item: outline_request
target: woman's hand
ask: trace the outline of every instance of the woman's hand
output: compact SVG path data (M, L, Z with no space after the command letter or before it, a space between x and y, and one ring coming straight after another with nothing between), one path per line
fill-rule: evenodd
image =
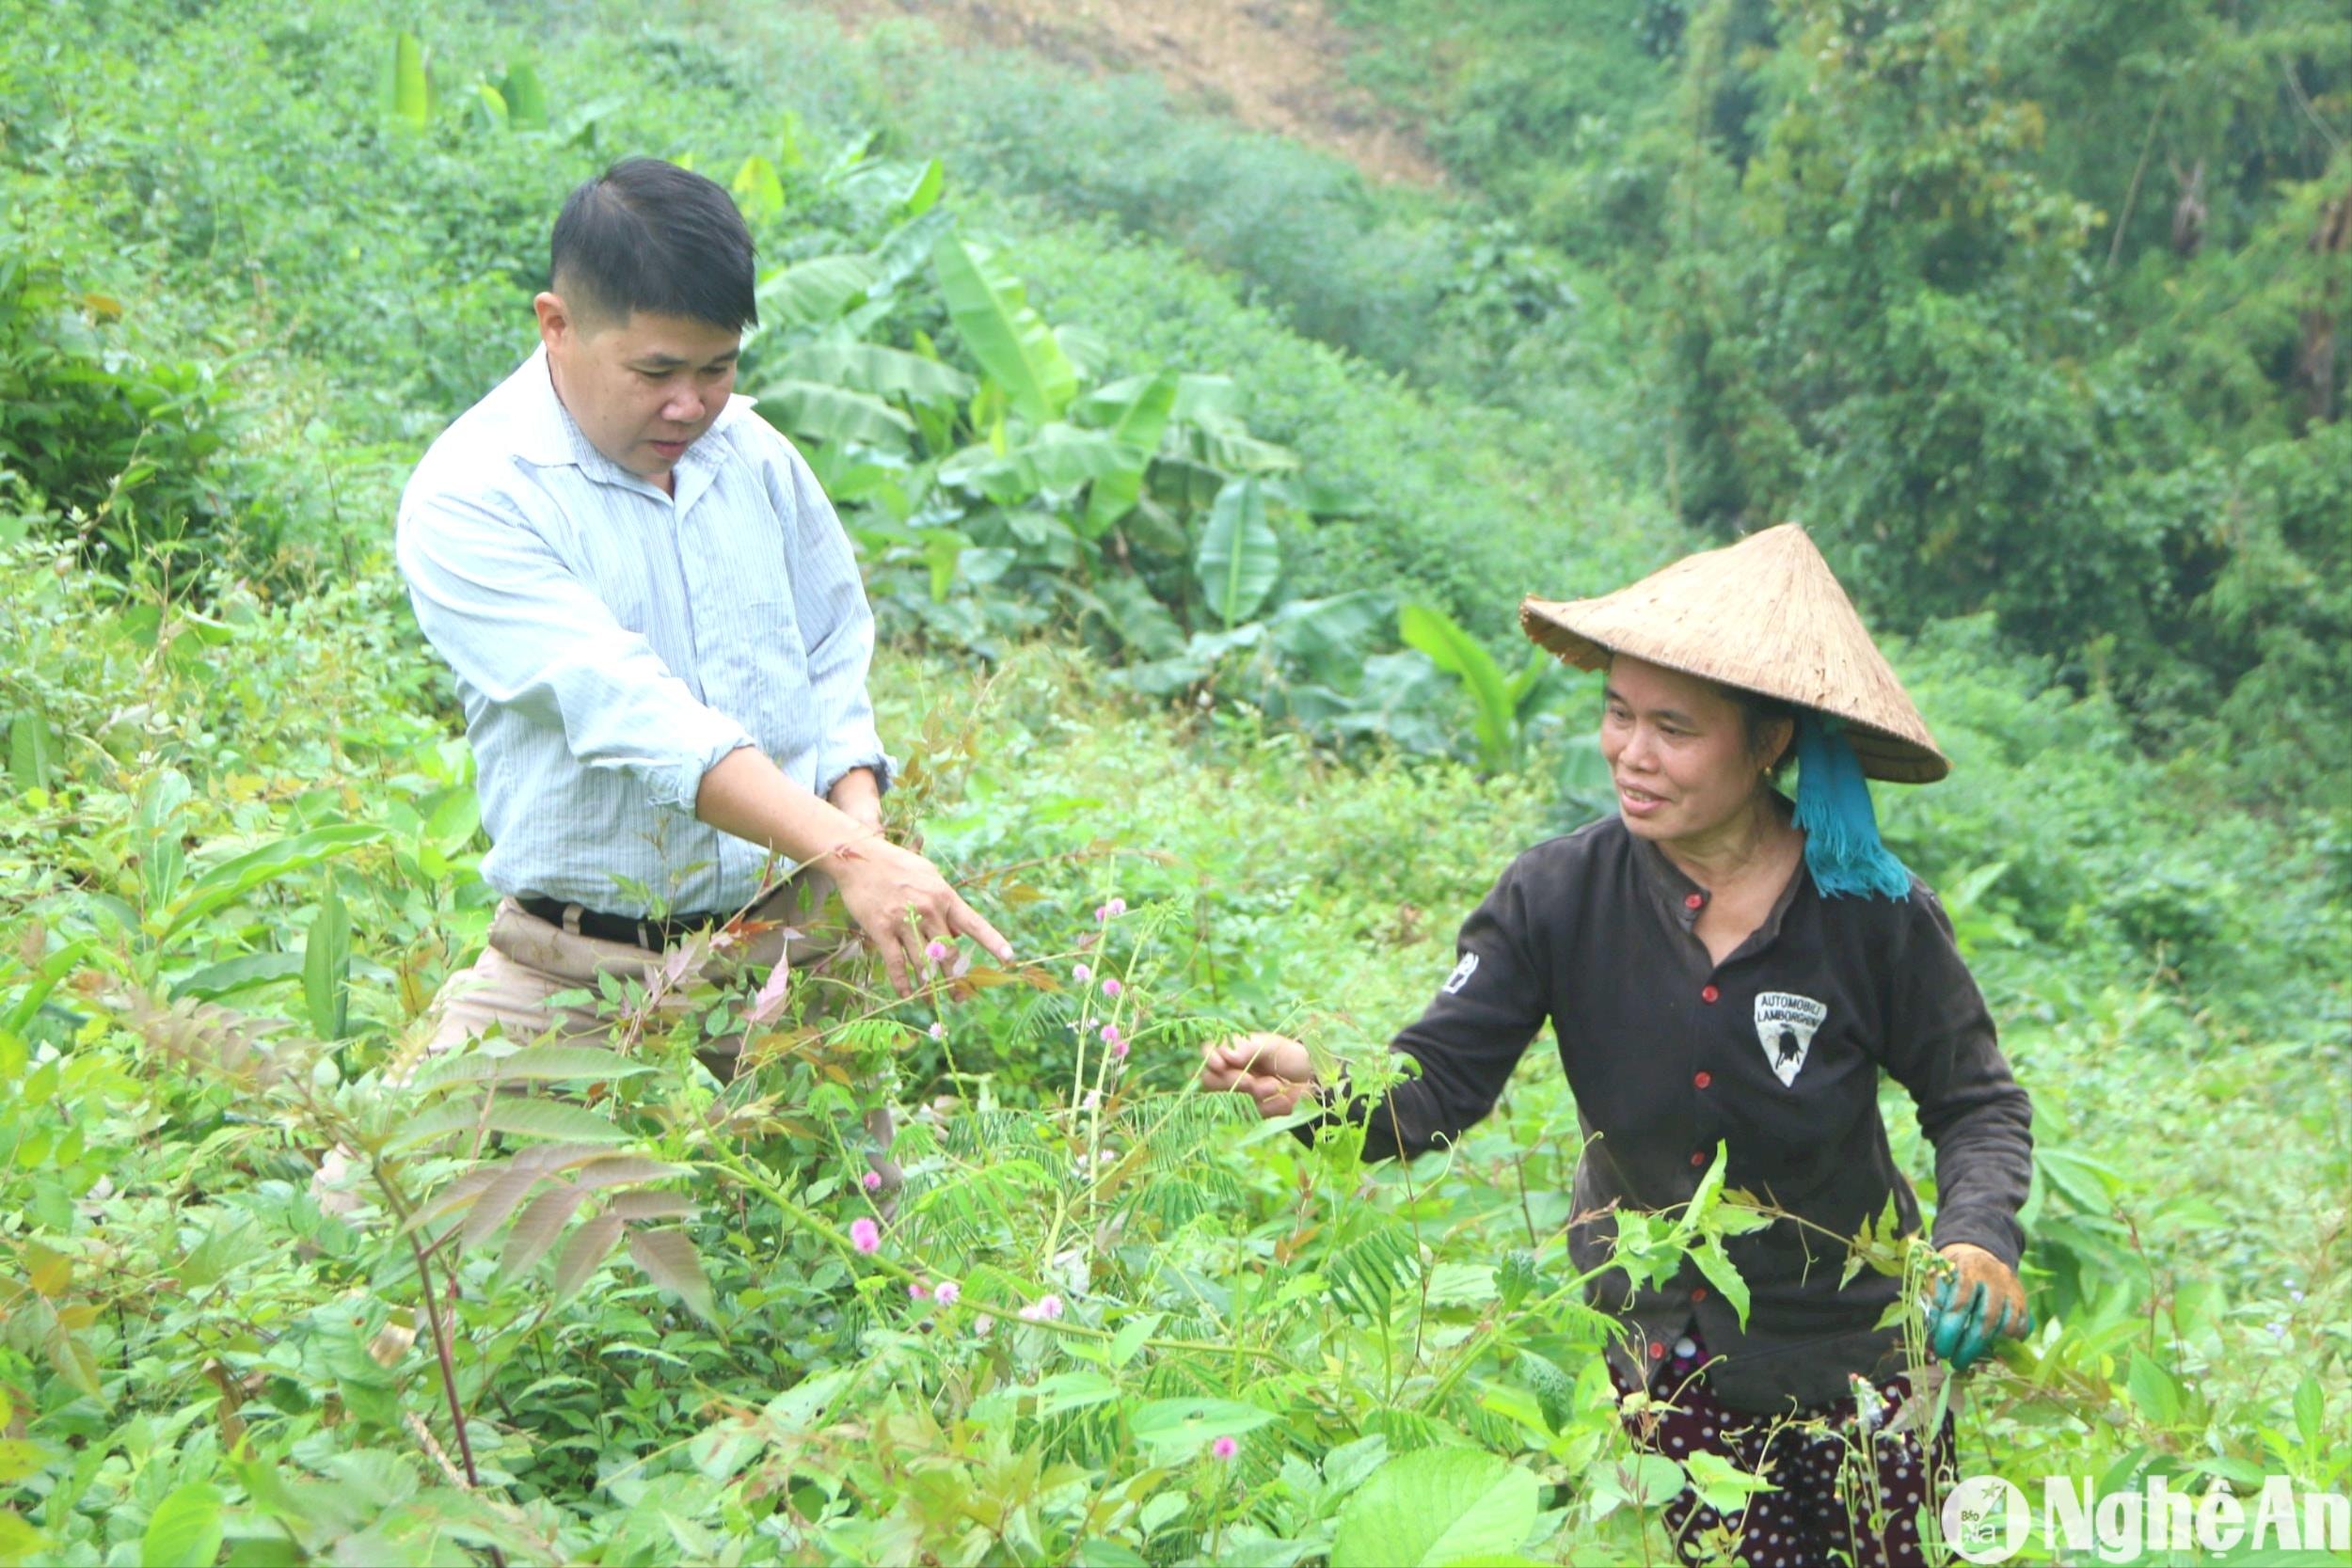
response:
M1316 1087L1311 1057L1305 1046L1296 1040L1272 1033L1260 1032L1205 1045L1200 1078L1204 1089L1244 1093L1254 1099L1262 1118L1274 1119L1289 1115Z
M2000 1337L2023 1338L2031 1328L2030 1316L2017 1274L1989 1251L1971 1243L1956 1243L1940 1249L1940 1256L1952 1266L1936 1286L1928 1323L1928 1346L1934 1354L1948 1361L1955 1372L1963 1371L1984 1356Z

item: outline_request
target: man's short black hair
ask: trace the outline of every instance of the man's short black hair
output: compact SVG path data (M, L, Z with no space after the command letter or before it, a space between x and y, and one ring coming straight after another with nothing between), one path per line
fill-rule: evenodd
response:
M635 310L684 318L735 332L756 324L755 246L749 230L728 192L708 178L659 159L640 157L623 160L571 192L555 223L551 242L550 288L560 288L575 309L624 321Z

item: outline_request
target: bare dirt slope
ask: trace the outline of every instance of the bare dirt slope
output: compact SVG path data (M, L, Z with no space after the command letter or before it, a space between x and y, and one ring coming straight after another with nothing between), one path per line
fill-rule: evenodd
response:
M1325 149L1349 160L1376 180L1432 185L1441 182L1440 169L1410 134L1344 76L1345 39L1318 0L821 0L852 29L892 15L921 17L953 45L1018 48L1090 71L1149 72L1179 97L1263 130Z

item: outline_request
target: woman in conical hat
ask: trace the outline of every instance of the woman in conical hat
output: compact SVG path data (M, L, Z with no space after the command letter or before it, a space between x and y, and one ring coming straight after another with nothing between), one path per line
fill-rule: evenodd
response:
M1415 1154L1454 1140L1489 1110L1534 1036L1549 1021L1586 1139L1573 1192L1570 1253L1593 1300L1626 1329L1609 1356L1637 1435L1677 1460L1712 1449L1777 1485L1726 1519L1688 1491L1666 1513L1686 1560L1700 1561L1731 1531L1743 1560L1764 1564L1921 1560L1917 1508L1936 1513L1951 1440L1911 1411L1930 1370L1907 1364L1899 1279L1867 1270L1845 1279L1845 1244L1892 1208L1904 1235L1920 1228L1917 1199L1892 1159L1876 1096L1882 1070L1905 1085L1936 1153L1938 1284L1929 1304L1928 1348L1961 1371L2028 1323L2016 1272L2030 1169L2030 1114L1938 901L1879 841L1865 777L1915 784L1942 778L1950 766L1810 540L1792 525L1687 559L1606 597L1522 605L1527 634L1572 663L1608 672L1599 740L1617 791L1617 814L1519 855L1461 929L1455 966L1424 1013L1393 1041L1420 1070L1380 1097L1331 1094L1330 1113L1364 1122L1366 1158ZM1692 1261L1661 1276L1612 1264L1616 1212L1685 1207L1721 1159L1726 1180L1788 1216L1726 1242L1737 1283ZM1249 1094L1270 1118L1320 1092L1300 1042L1262 1033L1206 1049L1203 1084ZM1874 1516L1857 1520L1841 1502L1840 1476L1878 1475ZM1774 784L1792 759L1800 771L1793 803Z

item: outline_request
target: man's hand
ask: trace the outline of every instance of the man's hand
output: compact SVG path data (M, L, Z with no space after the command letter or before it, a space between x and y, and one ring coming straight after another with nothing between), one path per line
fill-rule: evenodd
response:
M875 834L849 843L825 859L822 868L832 877L847 911L881 958L893 989L902 997L912 993L911 980L923 967L926 947L934 941L950 943L959 936L970 936L1000 961L1011 961L1012 947L989 923L971 909L927 860Z
M925 947L932 941L951 942L960 935L972 937L1001 961L1011 961L1012 949L989 923L973 911L923 856L888 843L879 832L879 795L870 770L853 769L834 785L829 801L786 776L756 747L741 746L708 769L701 781L694 808L698 819L831 876L849 913L882 960L892 985L900 996L911 994L910 976L919 972Z
M1248 1094L1256 1103L1262 1118L1274 1119L1290 1115L1303 1099L1311 1098L1316 1086L1311 1061L1306 1047L1296 1040L1272 1033L1260 1032L1205 1045L1200 1077L1204 1089Z
M2023 1338L2031 1328L2030 1316L2017 1275L1991 1252L1971 1243L1955 1243L1941 1249L1941 1256L1952 1268L1939 1280L1932 1296L1928 1323L1928 1346L1934 1354L1948 1361L1955 1372L1963 1371L1984 1356L2000 1337Z

